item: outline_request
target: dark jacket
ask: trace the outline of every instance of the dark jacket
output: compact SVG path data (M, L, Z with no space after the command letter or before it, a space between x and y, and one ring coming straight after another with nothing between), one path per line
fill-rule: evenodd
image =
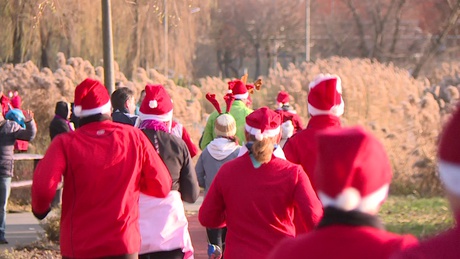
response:
M159 154L169 171L172 179L172 190L178 190L181 194L182 200L193 204L198 198L200 190L195 172L187 146L183 140L169 133L161 131L157 131L149 129L144 129L142 130L149 139Z
M138 117L139 116L129 114L129 113L125 111L121 111L117 109L112 114L112 120L115 122L126 124L133 126L134 126Z
M69 105L65 102L61 101L56 103L55 112L55 116L52 120L49 126L49 132L51 140L53 140L55 136L59 134L68 132L71 130L69 125L69 121L65 118L68 118L70 112L69 107Z
M30 122L25 122L26 128L22 128L19 124L13 121L5 120L0 122L0 177L13 177L14 161L13 157L14 151L14 144L17 139L28 141L34 140L37 130L36 125L34 120L28 121Z

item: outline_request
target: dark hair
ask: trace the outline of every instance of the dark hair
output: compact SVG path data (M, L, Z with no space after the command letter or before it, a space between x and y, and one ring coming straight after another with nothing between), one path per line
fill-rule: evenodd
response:
M0 82L0 93L4 93L3 92L4 89L2 84Z
M114 91L111 96L111 103L114 111L115 110L121 110L125 109L124 104L125 106L126 101L133 97L134 96L134 92L130 89L126 87L122 87Z

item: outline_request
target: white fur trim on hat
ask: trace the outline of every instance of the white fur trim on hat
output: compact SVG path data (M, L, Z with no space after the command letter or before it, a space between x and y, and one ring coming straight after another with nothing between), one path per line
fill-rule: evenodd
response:
M452 163L441 160L438 162L439 174L440 178L447 190L448 190L456 195L460 196L460 165L458 164Z
M341 101L340 105L333 106L330 110L321 110L314 107L308 103L308 111L312 116L321 115L329 115L327 114L333 115L339 117L344 114L344 101L342 97L341 96Z
M91 109L83 110L82 111L82 106L75 106L74 108L74 112L77 117L85 117L97 114L101 114L110 113L111 111L112 106L110 101L103 105L103 106Z
M341 79L340 77L336 75L326 74L319 74L309 85L309 89L313 88L321 82L330 79L336 79L336 90L341 94L342 94L342 90Z
M247 92L243 94L236 94L234 95L235 99L239 100L243 99L247 99L249 97L249 93Z
M160 115L146 114L143 113L139 111L139 118L142 120L153 120L167 122L167 121L171 121L173 116L173 110L171 110L171 111L165 114Z
M356 210L367 213L377 211L381 204L387 196L389 187L388 183L374 192L362 198L358 190L352 187L344 189L335 199L329 196L321 191L318 192L318 196L322 203L324 208L330 206L338 208L347 211Z
M247 124L245 124L245 129L249 134L254 135L256 139L260 141L264 139L265 138L273 137L277 136L280 132L280 126L279 126L275 129L270 129L266 130L262 133L260 129L254 128L252 127Z

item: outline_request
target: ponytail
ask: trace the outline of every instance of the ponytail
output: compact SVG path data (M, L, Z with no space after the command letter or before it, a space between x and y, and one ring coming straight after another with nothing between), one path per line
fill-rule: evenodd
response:
M258 140L254 140L254 144L252 146L251 150L252 154L256 160L260 163L266 163L270 161L274 150L274 138L264 138L264 139L260 141Z

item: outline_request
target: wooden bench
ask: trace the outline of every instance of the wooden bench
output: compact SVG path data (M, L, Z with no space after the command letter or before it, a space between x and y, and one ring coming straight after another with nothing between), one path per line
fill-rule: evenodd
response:
M35 169L38 163L43 157L44 156L40 154L22 153L15 153L13 156L14 161L18 161L33 160L34 162L34 169ZM32 180L24 180L20 181L17 181L11 182L11 188L24 187L31 186L32 184Z

